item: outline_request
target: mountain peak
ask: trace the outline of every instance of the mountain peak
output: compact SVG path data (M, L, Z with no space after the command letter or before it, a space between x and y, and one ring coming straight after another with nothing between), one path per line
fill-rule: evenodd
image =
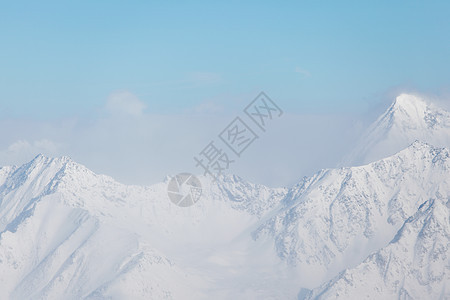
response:
M345 158L343 164L348 165L363 165L392 155L405 148L417 140L425 142L438 147L450 147L450 113L428 101L422 97L417 95L403 93L398 96L392 104L368 129L349 156Z
M386 115L392 122L389 124L400 126L403 128L405 127L412 128L421 128L427 126L426 121L426 116L427 112L431 110L431 105L418 96L410 94L400 94L395 100L388 111Z
M450 113L443 108L439 107L420 96L409 94L400 94L389 108L379 119L374 125L383 127L386 129L391 129L395 128L403 133L410 135L415 134L417 139L420 135L425 136L433 135L433 131L439 131L443 130L447 131L450 127ZM439 144L439 146L450 146L447 144Z
M68 156L55 157L55 158L48 157L44 155L41 153L40 153L32 159L29 163L29 165L38 165L54 163L63 165L69 163L74 161Z
M414 108L426 109L427 103L427 102L423 100L423 99L416 95L404 93L403 93L396 97L396 98L392 105L392 107L397 108L409 109Z

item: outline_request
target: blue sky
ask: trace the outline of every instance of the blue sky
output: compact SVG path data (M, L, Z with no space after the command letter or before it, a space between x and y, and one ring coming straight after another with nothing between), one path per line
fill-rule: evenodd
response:
M252 181L275 186L290 185L322 168L334 167L351 148L366 126L402 91L412 91L450 99L450 3L445 1L294 1L290 2L246 1L183 1L0 1L0 165L23 164L39 153L50 156L68 155L96 172L111 175L122 182L145 184L158 182L167 174L202 171L194 168L193 158L261 91L265 91L286 113L239 161L232 171Z
M88 115L98 111L110 93L119 90L127 90L138 96L147 106L147 110L157 113L180 113L208 101L223 107L240 107L241 100L262 90L280 101L285 109L292 112L307 111L361 111L368 108L368 102L375 100L391 89L412 88L427 92L444 93L449 90L450 76L450 3L446 1L376 1L371 2L351 1L295 1L282 3L274 1L189 1L182 2L150 1L2 1L0 12L0 89L1 117L23 116L43 119L71 115Z

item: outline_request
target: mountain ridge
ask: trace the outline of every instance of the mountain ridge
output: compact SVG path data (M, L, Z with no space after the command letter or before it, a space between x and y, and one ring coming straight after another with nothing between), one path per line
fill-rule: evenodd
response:
M376 287L387 292L383 295L427 297L428 289L406 287L403 294L373 274L387 268L385 264L377 264L377 260L388 261L385 254L392 250L399 268L415 270L408 280L414 283L423 277L425 264L415 265L392 249L402 244L409 254L420 248L423 253L434 252L433 243L426 240L427 236L436 237L432 231L406 239L407 232L419 232L416 228L433 225L433 218L427 218L431 213L439 217L439 224L446 225L450 195L450 149L417 140L392 155L360 166L321 170L290 188L272 188L249 182L235 175L225 175L214 181L204 176L198 176L202 186L203 198L191 207L178 207L169 200L167 193L168 180L149 186L124 185L105 175L98 175L68 157L50 158L40 155L22 166L0 167L0 298L17 299L97 299L101 298L166 299L248 299L266 297L281 299L322 296L329 299L338 293L354 295L343 274L358 274L370 264L375 273L360 273L370 279L375 277ZM376 127L391 129L399 124L409 133L415 130L446 133L447 113L436 108L426 118L429 105L421 99L400 95L379 121L387 126ZM448 241L448 227L436 230L440 245ZM401 278L395 271L389 280ZM424 122L420 128L416 126L419 121ZM448 282L446 272L442 282Z
M303 299L369 298L376 295L385 299L398 298L419 299L425 296L431 299L446 299L450 297L450 291L447 286L450 281L450 253L449 245L450 235L449 216L450 203L448 199L437 198L428 200L422 204L414 215L408 218L389 244L385 247L368 256L362 263L355 267L341 272L338 276L310 292Z
M391 177L416 182L432 182L426 174L434 174L439 180L433 182L445 189L449 185L447 178L438 174L448 171L449 154L447 149L433 147L425 143L416 142L395 156L361 167L323 170L288 190L266 188L248 183L243 183L241 178L234 176L222 177L219 185L210 185L202 178L207 197L190 209L174 207L166 196L161 198L167 184L159 184L149 187L125 186L104 175L97 175L66 157L55 159L39 156L29 163L17 168L7 167L3 172L9 176L0 187L1 202L0 207L2 230L0 237L0 263L10 276L0 275L0 281L6 282L3 296L15 298L41 298L51 295L59 297L95 297L108 294L125 288L120 277L133 287L130 278L139 283L129 295L157 295L168 299L186 293L202 298L201 286L207 286L205 279L190 275L191 264L185 265L182 258L186 253L171 252L172 244L160 244L168 237L180 239L176 244L183 246L188 240L197 252L201 244L195 245L209 235L208 244L225 245L241 234L240 242L245 246L232 246L230 251L251 251L247 254L255 257L254 248L258 245L260 252L271 251L272 247L289 250L279 251L269 257L262 256L261 260L279 260L285 267L283 272L297 276L308 268L324 267L324 274L334 274L332 266L341 252L345 253L352 242L344 235L322 234L323 227L296 226L298 219L292 211L305 211L303 200L318 192L327 190L322 188L340 180L331 177L337 176L343 180L343 193L355 174L378 171L389 181ZM290 221L281 221L292 230L303 227L315 230L315 239L321 238L328 242L322 245L311 242L312 252L287 247L286 241L293 241L289 232L263 232L285 217ZM101 253L87 245L104 244L114 245L114 254L109 259L129 268L107 267L104 272L95 272L89 265L94 264L88 257L97 256ZM154 294L141 288L146 285L144 279L157 269L166 276L166 280L172 277L190 277L188 286L178 289L165 281L156 280L158 286L153 286ZM62 278L79 278L74 270L83 266L88 271L82 276L89 276L95 286L72 290ZM217 222L234 220L236 229L208 233L203 229L198 233L194 233L205 224L211 224L212 218ZM206 255L208 268L222 260L237 259L228 252L219 254L212 252ZM408 216L408 212L397 214L405 209L404 204L393 206L392 222L397 224ZM42 254L36 253L38 265L31 262L29 253L34 253L34 243L40 244ZM345 232L346 225L350 229L357 223L356 213L354 222L339 225L339 231ZM242 228L249 228L259 223L256 229L242 236ZM46 272L57 272L54 279L40 275ZM304 264L299 270L294 262L298 259ZM231 294L230 290L219 293L225 298ZM396 201L402 198L401 191L396 191ZM46 242L40 237L43 233L51 239ZM269 205L261 207L256 204L258 200ZM321 220L317 210L314 214L315 220ZM321 254L317 255L318 248L328 251ZM381 187L393 189L393 183ZM176 218L167 223L168 215ZM247 279L249 270L241 274ZM12 205L14 199L19 199L16 206ZM317 202L315 207L327 207ZM309 235L303 232L302 237L306 239ZM305 286L304 278L298 285ZM372 238L369 225L368 238ZM157 260L162 263L145 263ZM25 289L25 283L33 283ZM295 295L294 289L287 294ZM307 223L314 220L306 217ZM147 199L157 200L154 204ZM141 269L141 262L147 267ZM53 216L48 221L46 215ZM153 237L148 236L149 229ZM55 278L61 278L60 284Z
M314 281L312 276L304 283L304 287L309 288L319 281L342 269L348 264L353 265L373 251L387 244L405 220L414 213L420 204L437 193L448 197L450 188L450 161L448 149L433 147L423 142L415 142L409 147L393 156L364 166L336 169L322 170L305 182L292 188L283 202L284 206L277 215L259 226L253 233L255 239L274 239L274 246L282 259L316 273L317 277Z

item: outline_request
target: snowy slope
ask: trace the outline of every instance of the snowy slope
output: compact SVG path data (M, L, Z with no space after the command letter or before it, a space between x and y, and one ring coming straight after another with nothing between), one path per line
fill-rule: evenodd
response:
M17 169L12 168L0 189L1 196L0 223L0 299L77 299L88 296L107 283L120 275L126 266L125 262L132 257L138 258L141 252L157 260L159 255L141 245L136 234L125 229L119 222L115 224L111 218L113 213L127 206L121 198L109 197L107 189L91 191L89 198L84 195L90 187L85 183L109 185L111 194L121 192L121 187L108 177L98 176L67 158L52 159L39 156L31 162ZM154 296L158 298L162 295L176 293L176 288L161 286L161 280L153 275L148 278L147 291L146 296ZM166 264L165 274L178 273L175 267L162 258L148 268L158 270L158 264Z
M253 232L255 239L273 239L277 254L290 264L297 265L301 273L308 276L300 276L299 281L302 287L309 288L314 287L347 267L356 265L371 253L387 244L407 218L414 214L421 203L438 195L442 197L450 197L450 161L448 148L436 148L420 142L415 142L408 148L391 157L360 167L324 170L291 189L275 215L261 223L257 230Z
M372 124L349 156L345 158L343 164L347 166L361 165L375 161L389 156L403 149L416 140L422 141L438 147L450 147L450 113L419 96L408 94L401 94L396 99L392 105Z
M390 154L390 156L362 166L323 170L290 188L271 188L251 183L231 174L214 181L199 175L203 193L202 199L191 207L177 207L167 197L167 181L150 186L129 186L118 183L108 176L98 175L67 157L49 158L40 155L26 165L0 168L0 299L293 299L299 296L333 298L339 293L344 298L360 298L365 290L375 291L370 295L377 298L420 297L427 294L438 297L448 293L448 249L449 239L448 200L450 196L450 150L414 140L418 138L444 146L450 139L450 114L411 95L401 95L385 114L380 117L353 156L363 161Z
M289 190L269 188L248 183L235 176L226 176L215 183L201 177L205 197L191 208L180 208L170 202L166 193L167 184L163 183L148 187L125 186L106 176L97 175L68 158L52 159L40 156L20 168L4 168L0 170L2 184L0 188L0 298L23 299L100 299L104 297L143 299L206 299L212 297L216 299L270 297L277 299L294 298L301 287L313 288L351 265L357 265L370 253L386 245L403 223L425 200L436 196L449 197L449 151L417 142L405 150L391 157L366 166L322 171Z
M371 255L355 268L346 270L329 282L314 290L305 298L312 299L450 299L450 213L450 198L436 198L424 202L414 216L407 219L402 227L389 245Z
M215 263L205 263L205 256L214 249L226 245L246 228L284 198L287 189L270 189L260 185L250 184L235 176L224 177L214 185L206 178L201 178L205 195L203 201L188 209L174 206L167 197L167 184L163 183L148 187L126 186L115 182L112 178L96 174L67 158L51 159L39 155L31 162L20 167L5 167L0 170L0 265L0 299L68 299L112 297L117 298L150 299L208 298L201 293L211 286L210 282L216 273ZM192 272L192 265L199 267L201 261L210 273L207 280L198 271Z

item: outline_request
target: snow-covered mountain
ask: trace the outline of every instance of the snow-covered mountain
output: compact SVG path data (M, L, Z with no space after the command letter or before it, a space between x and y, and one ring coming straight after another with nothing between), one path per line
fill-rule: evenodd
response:
M172 205L167 196L167 182L148 187L121 185L108 176L97 175L66 157L52 159L39 155L33 161L20 167L5 167L0 170L0 299L96 299L105 297L143 299L163 299L208 298L201 292L210 287L218 264L223 268L223 263L210 263L203 259L215 249L221 248L283 199L287 189L270 189L260 185L250 184L235 176L223 177L216 185L206 178L202 178L204 200L188 209ZM192 272L192 265L201 269L204 264L210 273L207 277L199 271Z
M310 299L437 299L450 299L450 213L450 198L437 198L428 200L421 205L416 213L407 219L393 240L385 247L371 255L356 267L344 271L335 278L309 293L305 298Z
M164 182L150 186L129 186L121 184L107 176L98 175L67 157L49 158L40 155L22 167L0 167L0 299L231 299L359 298L367 296L377 298L448 298L449 272L449 242L450 156L448 148L437 147L421 141L409 142L418 138L442 144L450 140L450 114L413 96L402 94L372 128L358 157L370 160L386 150L392 155L362 166L322 170L291 188L272 188L250 183L234 175L221 176L216 182L200 175L203 198L191 207L178 207L170 201L167 192L169 178ZM392 141L399 143L389 149ZM405 143L404 150L397 151Z
M416 140L422 141L438 147L450 147L450 112L446 111L420 96L409 94L401 94L395 100L391 106L372 124L351 153L344 159L343 164L349 166L366 164L392 155L405 148Z
M386 245L403 223L429 198L450 197L449 151L418 142L389 158L361 167L324 170L290 189L273 189L248 183L235 176L226 176L215 183L201 177L205 198L192 207L182 208L171 204L166 193L167 183L146 187L123 185L106 176L96 174L67 158L52 159L40 156L20 168L8 167L0 169L0 286L0 298L20 299L133 298L182 299L224 298L251 298L271 295L275 299L294 298L301 288L311 288L334 276L348 265L356 265L372 252Z
M273 238L275 247L279 256L291 264L298 265L300 272L299 283L306 288L313 287L349 265L356 265L371 253L387 244L394 236L406 219L413 215L421 204L428 199L438 197L450 197L450 158L448 149L436 148L421 142L415 142L411 146L391 157L363 166L358 167L324 170L309 178L291 189L274 216L263 222L253 233L256 239Z

